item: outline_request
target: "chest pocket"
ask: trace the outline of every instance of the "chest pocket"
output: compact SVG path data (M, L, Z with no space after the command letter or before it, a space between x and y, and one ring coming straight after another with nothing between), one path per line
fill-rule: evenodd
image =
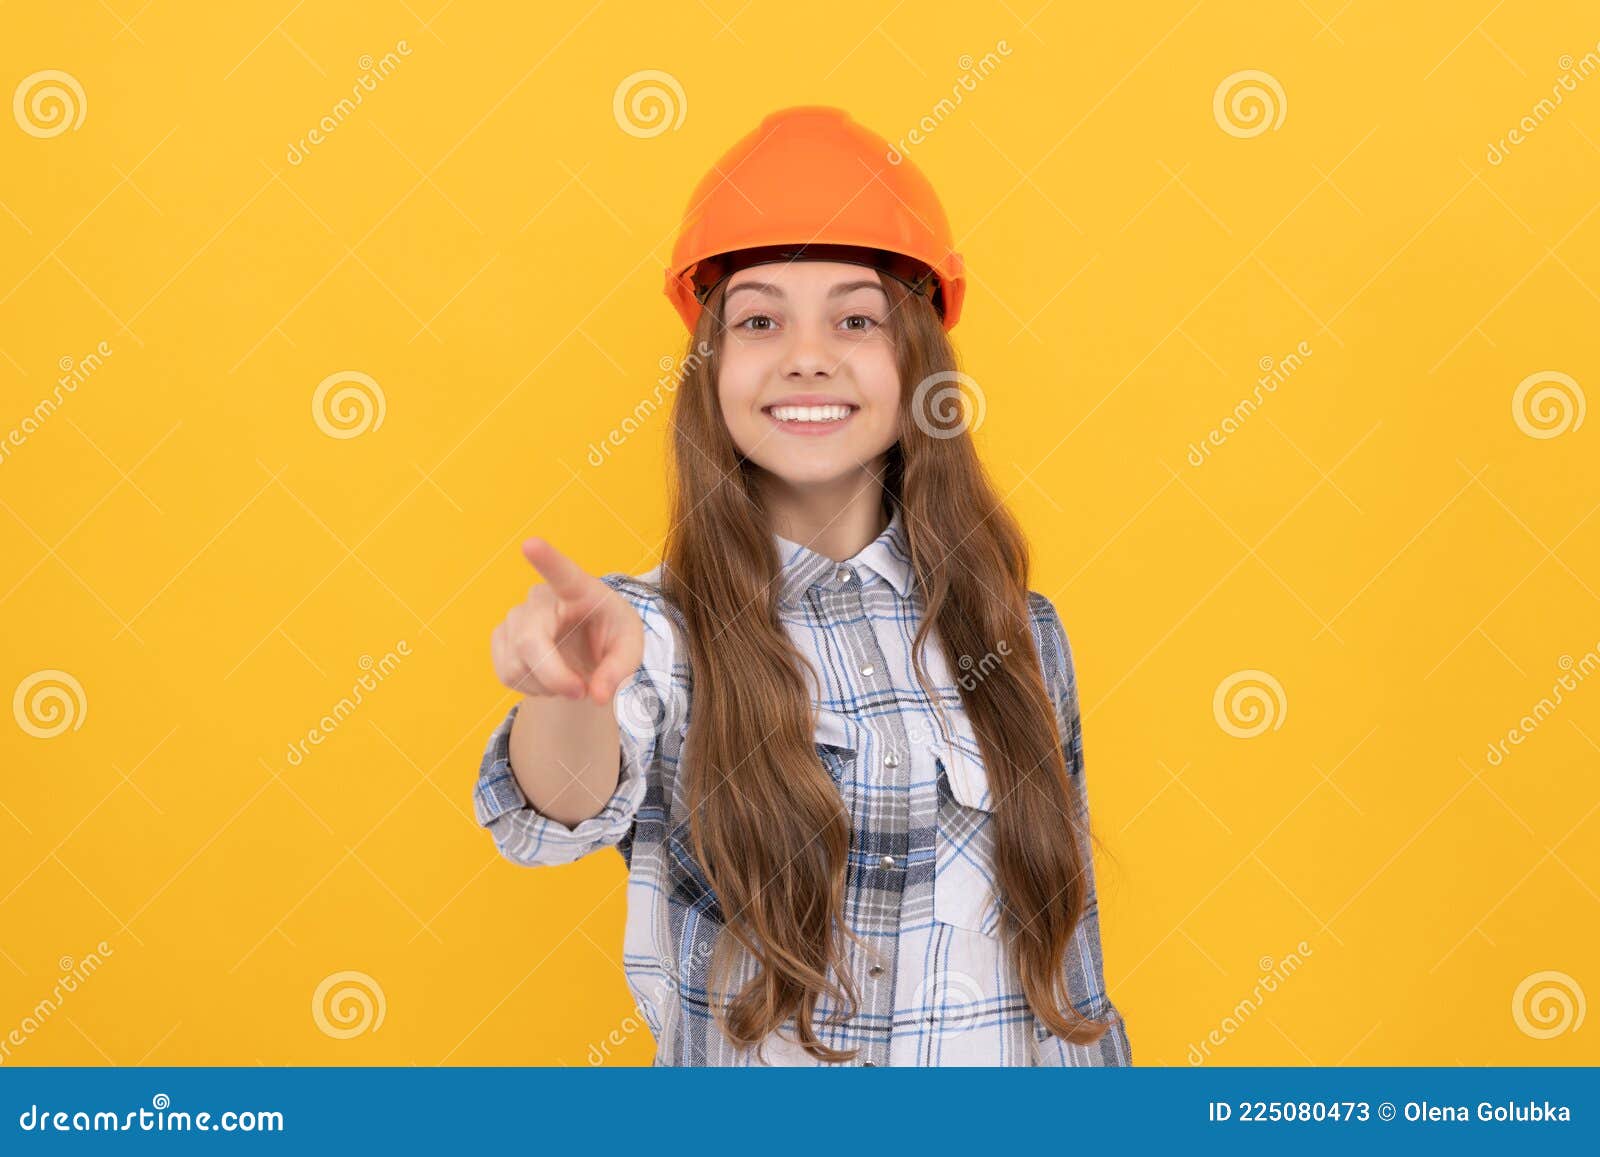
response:
M855 724L842 714L818 708L815 741L817 753L834 784L844 791L853 779L860 742Z
M674 821L669 825L665 841L668 880L674 902L703 913L721 924L725 918L709 879L692 852L687 808L680 795L675 795L673 806ZM849 789L853 779L860 741L855 723L839 713L817 709L817 724L815 732L815 750L831 779L842 794ZM686 724L680 729L686 732Z
M934 905L934 921L998 939L1000 912L994 877L995 803L975 735L963 709L948 711L953 732L949 742L939 736L927 745L936 774L938 799Z

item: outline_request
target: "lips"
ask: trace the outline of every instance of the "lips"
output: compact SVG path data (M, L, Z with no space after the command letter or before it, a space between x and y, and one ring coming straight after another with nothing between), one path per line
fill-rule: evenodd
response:
M780 431L801 436L828 434L843 428L853 417L859 407L851 403L835 402L808 403L781 403L763 407L763 411Z

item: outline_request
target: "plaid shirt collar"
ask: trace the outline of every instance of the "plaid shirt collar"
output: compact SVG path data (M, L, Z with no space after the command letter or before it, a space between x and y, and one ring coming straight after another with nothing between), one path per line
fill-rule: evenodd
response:
M781 566L779 604L786 609L795 607L808 589L818 585L827 590L839 589L847 584L851 570L858 572L863 583L870 582L873 575L885 580L902 598L909 595L912 582L909 548L904 531L902 515L897 505L888 525L878 537L854 556L842 563L775 533L773 538L777 548Z

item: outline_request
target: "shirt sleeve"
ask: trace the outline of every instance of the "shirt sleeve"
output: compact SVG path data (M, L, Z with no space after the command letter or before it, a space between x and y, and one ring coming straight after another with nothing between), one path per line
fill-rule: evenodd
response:
M520 704L514 704L487 741L474 790L474 808L478 824L490 832L501 854L516 864L535 866L569 863L605 847L624 847L629 841L667 728L679 726L679 698L674 691L675 641L671 623L663 612L658 591L629 576L611 573L600 578L634 605L644 624L644 653L637 670L620 684L613 700L621 743L617 787L598 813L571 826L544 814L528 802L510 766L509 737Z
M1124 1019L1106 992L1092 847L1086 841L1083 851L1087 882L1085 910L1069 945L1065 961L1068 988L1080 1013L1111 1022L1099 1041L1085 1045L1072 1044L1048 1032L1035 1017L1038 1065L1045 1066L1130 1066L1133 1062ZM1089 831L1089 812L1084 767L1081 720L1071 648L1063 624L1053 604L1042 595L1030 591L1029 597L1042 634L1041 662L1054 706L1077 811L1076 819L1081 833Z

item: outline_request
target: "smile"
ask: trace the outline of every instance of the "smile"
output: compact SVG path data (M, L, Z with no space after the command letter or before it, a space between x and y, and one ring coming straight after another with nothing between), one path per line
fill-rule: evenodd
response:
M847 404L826 404L822 405L781 405L766 407L762 409L780 429L793 434L811 435L829 433L844 427L859 407Z

